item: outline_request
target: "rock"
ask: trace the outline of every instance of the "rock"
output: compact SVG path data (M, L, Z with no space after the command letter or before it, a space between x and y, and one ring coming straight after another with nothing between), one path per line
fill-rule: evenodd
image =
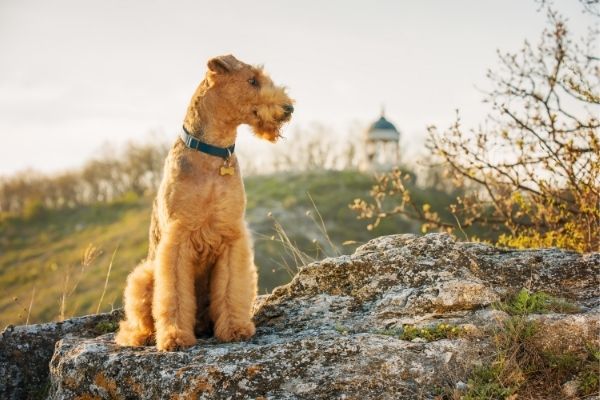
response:
M26 326L7 326L0 335L0 399L44 398L50 386L48 376L48 365L53 355L56 342L62 338L74 334L81 338L92 338L117 329L117 322L122 318L122 314L119 310L111 313L69 319L63 322L39 324Z
M55 399L93 398L308 399L344 398L349 399L401 399L432 398L439 388L467 381L469 371L492 351L492 341L485 332L509 316L490 307L492 303L524 287L567 298L581 308L577 315L552 314L531 316L560 331L563 327L588 335L597 335L600 254L583 255L554 249L519 251L504 250L481 244L456 242L446 234L430 234L425 236L403 235L380 237L358 248L353 255L327 259L302 267L291 283L258 300L255 315L257 334L247 342L223 344L211 339L202 339L193 347L185 351L162 353L151 347L117 347L111 333L95 337L67 336L58 342L50 364L51 386L49 397ZM442 322L460 328L464 334L432 341L400 339L405 325L433 326Z
M455 384L455 388L458 390L462 391L466 391L468 389L468 385L465 383L461 381L459 381Z
M576 380L572 380L565 383L562 387L562 391L565 397L569 399L576 398L578 390L578 383Z

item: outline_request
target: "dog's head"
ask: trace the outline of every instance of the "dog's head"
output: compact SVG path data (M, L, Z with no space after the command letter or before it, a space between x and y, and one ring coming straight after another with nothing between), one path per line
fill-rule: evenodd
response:
M208 69L205 80L204 107L210 107L211 118L230 122L234 124L247 124L251 126L255 134L264 139L274 142L279 138L282 125L290 120L293 110L293 100L288 97L284 88L275 85L261 67L251 66L240 61L231 55L214 57L208 61Z

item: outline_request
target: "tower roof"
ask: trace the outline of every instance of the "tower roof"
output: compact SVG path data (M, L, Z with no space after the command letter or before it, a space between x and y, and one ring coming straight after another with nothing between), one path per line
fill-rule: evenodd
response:
M372 124L367 130L367 141L399 141L400 132L396 129L394 125L385 118L383 112L379 119Z

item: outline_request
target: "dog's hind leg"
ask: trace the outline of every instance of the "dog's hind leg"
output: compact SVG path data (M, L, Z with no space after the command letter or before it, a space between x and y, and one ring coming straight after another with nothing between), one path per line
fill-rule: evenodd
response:
M196 314L195 277L195 265L197 261L197 254L191 242L189 230L182 226L179 221L172 221L161 236L161 240L157 249L155 264L155 286L152 311L156 327L156 345L159 350L168 351L188 347L196 343L194 328Z
M126 319L121 321L119 330L115 339L117 343L121 345L138 346L151 344L153 340L154 325L152 315L152 303L154 279L153 264L151 261L145 261L136 267L132 273L128 276L126 289L124 295L124 304Z
M255 327L252 321L252 307L256 296L257 286L257 275L253 260L252 245L247 231L244 227L239 238L230 242L225 250L218 258L211 275L210 288L210 315L214 325L214 334L219 340L227 342L246 339L254 335Z

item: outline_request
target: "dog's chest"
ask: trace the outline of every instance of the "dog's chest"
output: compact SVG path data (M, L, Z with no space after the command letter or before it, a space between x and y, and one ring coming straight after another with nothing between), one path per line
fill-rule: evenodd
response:
M214 182L208 190L201 203L206 211L201 213L207 215L209 223L221 225L226 224L231 224L238 225L244 216L246 201L243 184L241 180L236 177L224 176Z
M202 258L207 261L221 253L225 244L238 237L244 225L245 196L242 182L232 181L225 181L221 184L216 183L209 188L205 188L202 195L195 202L195 211L190 217L194 222L192 230L192 242Z
M246 202L243 182L236 167L236 176L221 176L214 173L196 173L184 175L180 174L167 176L160 189L158 198L159 203L163 202L164 215L167 220L174 217L187 225L193 230L201 229L206 230L211 229L228 231L228 225L239 227L243 219Z

